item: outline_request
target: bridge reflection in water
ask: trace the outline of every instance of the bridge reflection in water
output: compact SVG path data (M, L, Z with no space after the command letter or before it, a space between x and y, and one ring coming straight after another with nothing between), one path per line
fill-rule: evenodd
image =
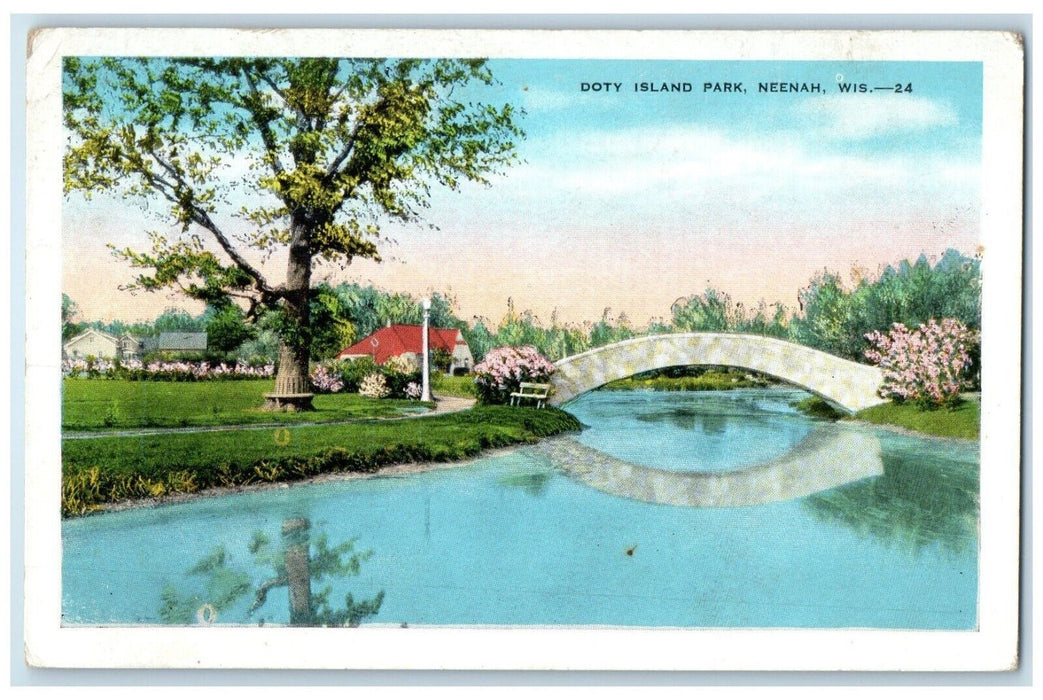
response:
M824 425L816 428L786 454L767 462L730 472L675 471L637 465L611 456L568 437L546 441L532 448L568 475L606 493L651 503L678 506L705 507L723 507L756 505L804 497L863 479L884 474L880 442L874 435L831 425Z

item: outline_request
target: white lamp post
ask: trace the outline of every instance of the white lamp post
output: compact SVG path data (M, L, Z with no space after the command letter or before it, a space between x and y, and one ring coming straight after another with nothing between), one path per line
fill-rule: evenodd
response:
M427 298L422 298L421 303L424 312L423 316L422 339L422 393L421 400L427 402L432 401L430 382L429 343L429 313L431 305L431 301Z

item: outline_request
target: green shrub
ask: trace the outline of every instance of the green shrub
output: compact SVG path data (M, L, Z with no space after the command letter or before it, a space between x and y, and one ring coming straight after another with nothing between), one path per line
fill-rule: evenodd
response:
M339 365L340 374L344 384L344 391L348 393L358 393L359 389L364 378L371 374L380 372L380 368L372 357L367 356L359 358L345 361Z

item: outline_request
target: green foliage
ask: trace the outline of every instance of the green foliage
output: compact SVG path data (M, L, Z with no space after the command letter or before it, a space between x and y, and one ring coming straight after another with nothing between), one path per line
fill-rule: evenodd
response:
M105 322L99 320L74 322L79 315L77 304L63 293L62 313L63 325L63 342L88 328L92 328L119 337L125 333L138 337L157 335L163 331L182 332L198 332L207 330L207 326L216 309L209 309L203 314L193 317L185 310L178 308L167 308L153 320L130 322L117 319ZM69 337L65 337L68 332Z
M734 303L729 295L713 288L709 288L702 294L684 298L677 301L671 307L673 329L678 331L699 332L726 332L747 333L777 337L786 337L788 330L786 309L779 303L769 306L763 300L751 313L740 303Z
M704 294L692 296L675 302L671 308L674 328L685 331L711 331L722 332L732 330L736 320L735 308L730 296L709 287Z
M316 359L323 359L336 356L341 350L350 346L356 340L357 334L355 325L350 318L350 312L339 295L326 283L312 289L311 308L312 337L311 346L311 356Z
M390 357L381 367L381 373L384 377L389 392L388 396L392 398L407 398L406 388L410 383L418 385L422 383L422 370L417 364L403 356Z
M255 327L256 332L253 338L243 343L235 352L237 356L252 365L259 366L270 362L274 364L277 360L281 341L275 329L268 328L262 323Z
M852 416L838 412L822 399L813 396L793 404L795 408L812 417L828 420L855 419L879 425L889 425L920 433L941 437L976 440L980 438L980 406L977 400L961 399L956 405L946 408L925 409L912 403L899 404L891 402L865 409Z
M494 333L489 328L484 320L479 319L474 326L463 329L462 333L470 349L475 362L480 362L491 349L501 346L503 343L498 343Z
M358 393L360 387L363 379L367 376L376 373L380 373L380 367L371 356L366 356L338 363L337 368L344 383L344 391L350 393Z
M904 261L896 267L888 266L875 280L858 273L853 287L847 288L837 273L821 272L799 294L801 312L790 323L790 338L796 342L862 362L864 351L870 346L864 336L874 330L885 331L898 322L914 328L931 319L954 318L973 330L980 330L981 302L980 259L965 256L950 248L934 265L923 255L914 264Z
M741 304L734 304L728 295L709 288L704 294L685 298L673 304L671 323L653 319L644 330L636 330L624 313L614 317L607 307L598 321L584 324L562 324L552 315L550 326L546 326L530 311L517 312L509 299L507 312L494 331L485 319L479 319L472 327L462 329L476 362L481 362L489 351L495 347L532 345L552 361L641 335L694 331L734 332L786 337L788 330L788 314L782 304L768 305L762 302L750 312Z
M61 317L62 325L62 343L66 342L82 332L84 328L83 324L79 323L74 320L78 314L78 310L77 306L67 294L63 293L62 296Z
M433 372L448 373L452 363L452 354L443 348L435 348L431 354L431 368Z
M184 309L169 307L162 312L151 324L153 333L158 334L164 332L201 332L206 330L206 320L204 316L193 317Z
M835 421L847 416L839 412L824 400L816 396L810 396L792 404L794 408L808 416L824 420Z
M232 303L217 309L208 309L208 318L205 328L207 335L208 350L227 356L232 354L242 345L256 336L256 329L247 323L244 312L237 306Z
M488 406L461 412L406 420L287 428L289 437L283 445L274 441L272 432L265 430L221 431L63 441L62 511L65 516L86 514L106 503L178 492L177 484L190 484L192 490L298 480L326 473L345 472L371 473L385 466L412 462L451 461L474 457L483 450L530 442L555 434L582 429L572 415L554 408L537 409L514 407Z
M473 327L462 330L476 362L482 362L489 351L497 347L519 347L530 345L534 347L543 355L553 361L603 345L635 336L624 313L614 319L607 308L598 322L581 325L560 323L556 315L552 315L550 326L546 326L530 311L515 312L512 301L508 300L508 311L493 332L485 319L479 319Z
M590 327L588 335L588 343L590 347L599 347L631 338L635 335L630 327L628 318L623 313L613 320L610 316L610 309L606 308L603 312L601 319Z
M439 373L433 373L431 379L431 386L432 390L436 396L449 396L471 398L476 398L476 388L474 379L471 375L457 376L452 376Z
M638 390L665 391L717 391L768 386L771 380L761 375L744 370L735 370L699 367L685 367L654 371L611 382L605 385L602 389L619 391Z

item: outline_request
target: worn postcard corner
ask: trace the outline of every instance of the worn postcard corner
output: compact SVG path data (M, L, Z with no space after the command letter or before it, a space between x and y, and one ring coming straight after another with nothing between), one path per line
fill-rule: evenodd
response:
M53 29L32 34L28 49L27 342L37 349L26 369L26 662L39 667L760 670L1004 670L1017 667L1023 43L1017 34L994 32L618 32Z

